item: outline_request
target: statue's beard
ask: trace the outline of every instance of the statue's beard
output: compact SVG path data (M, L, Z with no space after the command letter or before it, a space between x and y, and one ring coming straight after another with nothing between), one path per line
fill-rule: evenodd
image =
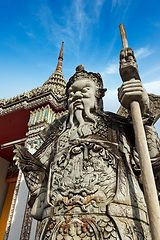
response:
M91 120L91 122L93 122L96 126L95 114L94 116L91 112L91 107L88 105L86 105L84 104L77 107L74 107L74 103L71 103L69 106L69 111L70 115L69 120L70 128L73 129L75 125L76 122L78 122L78 128L77 130L80 135L81 135L81 130L84 125L85 125L86 121Z

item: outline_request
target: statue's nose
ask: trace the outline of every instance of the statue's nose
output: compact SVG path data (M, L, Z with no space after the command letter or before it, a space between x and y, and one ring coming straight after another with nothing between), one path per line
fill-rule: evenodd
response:
M80 92L82 91L76 91L74 95L74 99L82 98L83 96L84 95Z

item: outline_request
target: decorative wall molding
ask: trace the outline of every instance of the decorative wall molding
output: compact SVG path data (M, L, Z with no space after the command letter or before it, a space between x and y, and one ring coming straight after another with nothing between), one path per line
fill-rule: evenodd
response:
M11 226L13 216L14 212L17 199L19 189L21 181L22 173L20 170L19 173L16 185L14 192L11 206L9 215L7 223L5 232L3 240L8 240L8 238Z
M28 195L27 201L26 205L26 209L25 210L23 222L20 236L19 240L28 240L30 237L31 228L32 224L32 218L30 214L31 213L31 209L28 204L29 196L29 192Z

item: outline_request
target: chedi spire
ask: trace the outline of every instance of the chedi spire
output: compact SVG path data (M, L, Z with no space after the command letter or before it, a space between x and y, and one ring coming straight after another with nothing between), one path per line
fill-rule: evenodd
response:
M58 63L55 71L48 79L43 85L44 87L48 89L52 89L52 90L57 96L60 95L58 96L62 95L61 96L65 94L66 85L66 81L62 72L62 68L63 54L63 46L64 42L62 42L62 44L58 59Z
M56 71L58 71L62 72L62 68L63 54L63 48L64 42L62 42L61 50L60 51L58 59L58 63L56 69Z

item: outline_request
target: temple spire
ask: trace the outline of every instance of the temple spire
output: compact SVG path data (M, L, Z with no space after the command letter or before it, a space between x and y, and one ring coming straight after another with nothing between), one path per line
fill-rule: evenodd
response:
M63 54L63 46L64 42L62 42L62 44L61 49L59 54L57 67L56 68L56 72L58 69L58 71L62 72L62 68Z

